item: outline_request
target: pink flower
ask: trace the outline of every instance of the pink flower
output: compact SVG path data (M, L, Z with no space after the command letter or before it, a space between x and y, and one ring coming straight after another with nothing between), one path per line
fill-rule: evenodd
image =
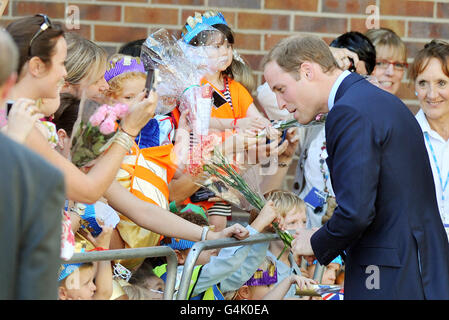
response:
M101 133L105 135L108 135L114 132L115 130L115 124L116 118L115 113L111 112L105 120L101 123L99 128Z
M108 106L104 104L100 107L98 109L90 118L89 121L93 126L97 126L101 124L105 119L107 115L108 111Z
M112 109L119 119L123 118L127 113L128 111L128 106L125 104L116 104L116 105L112 107Z

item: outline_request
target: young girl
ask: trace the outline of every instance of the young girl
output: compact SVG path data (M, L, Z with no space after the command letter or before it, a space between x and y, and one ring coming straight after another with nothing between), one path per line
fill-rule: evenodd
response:
M234 36L232 31L221 13L214 11L207 11L203 15L196 13L194 17L189 17L182 31L182 38L184 42L194 46L204 45L208 47L209 58L218 64L210 67L214 72L205 76L201 84L210 84L214 90L213 97L214 104L211 113L210 128L222 131L231 129L244 130L252 128L260 130L270 125L270 121L261 115L253 102L253 98L248 90L254 90L254 81L249 67L233 49L234 41ZM231 216L231 205L220 201L214 203L203 201L202 205L207 209L210 223L220 230L226 226L227 218ZM210 31L210 26L219 31Z
M133 194L143 200L168 210L169 206L169 194L168 185L176 171L176 165L172 160L173 145L172 140L175 131L169 116L156 116L141 130L132 149L125 157L116 178ZM131 105L139 94L145 90L146 75L145 70L140 58L119 54L115 54L110 58L105 75L109 88L105 93L110 103L123 103ZM123 242L122 247L128 247L133 248L159 245L160 235L139 227L129 219L122 215L117 227ZM135 269L145 258L137 258L119 262L129 269Z
M252 90L254 86L251 71L248 66L233 48L234 42L234 36L232 31L221 13L214 11L207 11L202 15L196 14L195 17L189 17L182 31L182 37L183 41L194 46L204 45L208 46L208 51L212 60L219 64L211 67L214 72L205 76L203 83L209 83L214 89L214 106L211 113L211 128L222 130L231 129L247 129L253 127L261 129L270 124L270 121L261 115L253 102L253 98L248 90ZM220 33L204 30L204 24L217 29Z

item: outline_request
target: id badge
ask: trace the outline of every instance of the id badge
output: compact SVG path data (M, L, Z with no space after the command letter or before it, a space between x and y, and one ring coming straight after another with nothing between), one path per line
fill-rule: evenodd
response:
M327 194L321 191L314 187L313 187L307 195L305 196L304 201L306 204L313 209L315 213L318 213L322 211L327 198Z

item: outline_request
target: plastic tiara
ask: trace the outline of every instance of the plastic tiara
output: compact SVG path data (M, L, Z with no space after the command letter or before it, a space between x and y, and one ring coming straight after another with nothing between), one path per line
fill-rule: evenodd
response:
M340 255L338 256L333 260L329 263L334 263L338 264L343 265L343 261ZM315 264L317 263L317 260L316 260L312 263Z
M116 61L110 61L108 65L107 70L104 77L107 82L108 82L115 77L127 72L140 72L145 73L144 65L139 57L126 56Z
M60 281L66 278L82 265L82 263L78 263L76 264L65 264L61 265L59 272L58 281Z
M228 25L222 13L215 11L211 10L206 12L202 15L200 13L196 12L194 17L190 16L187 20L185 27L187 31L186 34L182 33L182 38L185 43L188 43L196 36L202 31L206 30L210 30L210 27L216 24L221 24Z
M171 248L174 250L183 250L190 249L195 243L195 242L183 239L173 238L164 238L165 242L166 240L167 242L163 243L161 244ZM167 241L171 241L172 242L169 242Z
M257 270L254 274L244 285L251 286L269 285L272 284L277 283L277 270L276 266L274 262L270 260L270 262L267 268L265 271L259 268Z

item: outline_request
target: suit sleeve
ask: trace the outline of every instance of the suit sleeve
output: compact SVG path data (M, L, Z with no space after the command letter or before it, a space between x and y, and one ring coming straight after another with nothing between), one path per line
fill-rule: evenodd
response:
M65 198L64 179L61 172L47 164L33 167L38 173L29 171L25 178L29 187L28 198L30 210L22 211L23 223L21 239L21 246L17 295L17 299L57 299L58 271L61 264L60 253L62 212Z
M326 123L326 136L328 157L327 162L331 175L331 179L338 206L335 210L331 219L312 236L311 241L312 247L316 257L321 264L326 265L336 257L352 243L358 239L364 231L371 223L375 217L375 203L380 170L381 144L377 141L375 128L372 121L358 111L348 106L338 105L330 112Z

